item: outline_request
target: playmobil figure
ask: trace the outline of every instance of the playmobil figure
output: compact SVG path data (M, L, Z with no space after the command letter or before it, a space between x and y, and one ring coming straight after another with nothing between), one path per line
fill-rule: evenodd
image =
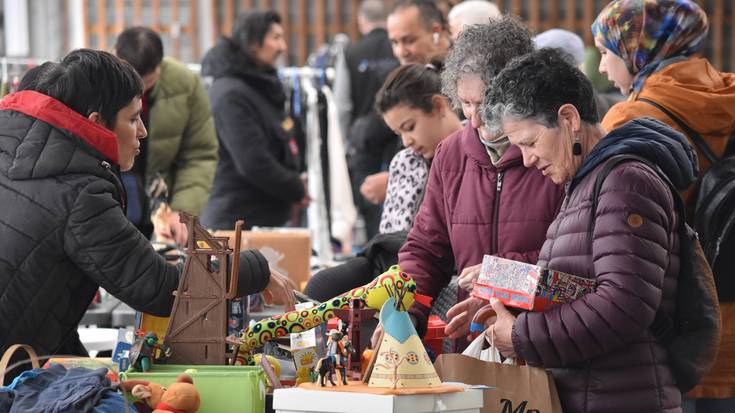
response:
M343 332L333 329L328 333L327 348L327 357L330 357L334 369L338 369L342 378L342 382L345 386L347 383L347 377L346 368L348 357L356 352L355 351L352 345Z
M170 356L171 351L168 346L158 343L158 337L154 332L150 332L144 335L142 332L138 332L136 340L130 352L130 366L135 369L144 372L148 371L156 360L163 361Z
M314 369L318 375L318 379L320 387L326 387L325 379L328 379L332 386L337 386L333 378L335 373L335 369L334 358L329 355L319 359Z

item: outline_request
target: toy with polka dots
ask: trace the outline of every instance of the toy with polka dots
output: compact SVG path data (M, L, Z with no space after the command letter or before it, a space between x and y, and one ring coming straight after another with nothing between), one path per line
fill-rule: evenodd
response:
M261 320L242 332L237 341L240 347L239 354L246 362L250 360L249 356L252 351L261 347L267 342L273 339L285 336L291 333L296 333L311 329L335 317L334 310L348 308L352 299L359 299L364 301L367 307L379 310L389 297L396 296L398 291L405 290L403 294L403 308L410 308L413 303L416 290L416 285L413 279L407 274L400 271L399 267L395 265L368 284L351 290L344 294L333 298L306 310L296 310Z

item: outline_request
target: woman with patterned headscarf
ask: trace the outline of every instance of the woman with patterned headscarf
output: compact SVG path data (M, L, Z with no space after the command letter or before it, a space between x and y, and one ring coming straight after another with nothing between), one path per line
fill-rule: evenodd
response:
M595 44L602 54L599 70L609 78L629 100L612 107L601 123L606 131L612 130L632 119L647 116L653 117L677 128L676 123L662 111L641 99L652 100L667 109L702 136L718 157L724 152L727 140L735 127L735 74L723 73L714 68L707 59L695 55L701 48L706 38L709 26L706 14L693 0L614 0L604 8L592 25ZM699 151L700 174L709 167L709 163Z
M666 109L703 137L716 156L721 157L735 128L735 74L718 72L708 60L695 55L703 45L708 31L707 14L692 0L614 0L604 8L592 25L596 45L602 54L599 70L615 84L629 99L612 107L602 121L603 129L610 131L633 119L647 116L655 118L681 130L669 116L646 100L652 101ZM714 368L688 396L692 398L701 398L696 405L696 411L735 411L735 307L735 303L721 302L721 312L723 324L720 351ZM710 163L697 148L700 175L708 169ZM687 403L695 404L690 400L684 402L685 411L689 411Z

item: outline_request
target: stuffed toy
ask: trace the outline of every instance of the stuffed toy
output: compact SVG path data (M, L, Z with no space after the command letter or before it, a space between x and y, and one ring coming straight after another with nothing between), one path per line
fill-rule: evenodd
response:
M132 395L142 400L151 408L153 413L193 413L197 411L200 405L200 396L194 385L191 377L187 375L180 375L176 382L166 387L156 383L136 384L132 389Z

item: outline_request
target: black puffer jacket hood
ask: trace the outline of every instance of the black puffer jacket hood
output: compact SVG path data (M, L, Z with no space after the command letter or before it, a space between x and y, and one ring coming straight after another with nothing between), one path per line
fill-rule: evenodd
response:
M259 92L276 106L282 107L285 101L285 94L278 78L275 68L268 66L258 65L252 56L242 51L230 38L222 37L213 48L208 51L202 62L202 76L216 79L224 77L235 77L243 79L249 86Z
M23 91L5 97L0 104L0 110L9 110L8 116L32 117L42 121L33 123L30 130L24 134L19 131L6 129L6 133L19 139L0 140L0 170L5 171L10 179L16 180L39 179L63 175L80 174L90 174L111 180L110 171L118 162L117 139L113 132L91 121L52 98L34 91Z

